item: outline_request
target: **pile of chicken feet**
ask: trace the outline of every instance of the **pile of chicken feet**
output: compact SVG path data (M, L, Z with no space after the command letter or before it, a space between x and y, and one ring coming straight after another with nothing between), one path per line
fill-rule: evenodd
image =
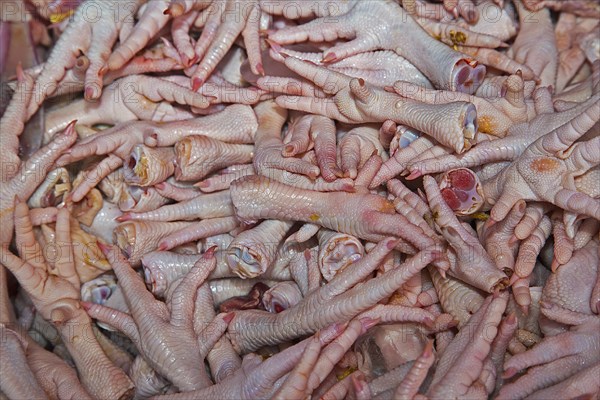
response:
M9 86L14 92L1 120L0 399L443 399L600 398L600 3L596 0L315 0L88 0L3 3L3 18L19 9L47 29L51 44L47 61L33 68L18 67ZM23 151L23 130L41 108L43 112L42 146L30 156Z

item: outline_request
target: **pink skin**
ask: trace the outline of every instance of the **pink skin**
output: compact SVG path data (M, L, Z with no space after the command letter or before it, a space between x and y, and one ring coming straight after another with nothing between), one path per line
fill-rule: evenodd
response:
M427 160L413 164L410 168L412 177L416 177L425 174L440 172L450 168L462 167L469 168L497 161L514 160L521 156L535 141L551 133L555 135L562 131L572 131L572 134L582 135L587 130L590 123L595 121L597 117L594 112L594 98L574 108L560 113L550 114L543 113L539 115L530 122L514 125L505 138L483 142L476 145L472 149L460 156L450 155L436 159ZM583 121L584 125L578 127ZM584 131L579 133L579 129Z
M514 269L516 277L523 278L527 277L532 273L535 266L536 259L551 233L551 222L548 217L544 217L539 225L528 238L525 239L520 245Z
M324 279L329 282L340 270L348 267L355 262L364 256L364 249L362 243L356 238L352 236L342 234L325 229L321 229L318 234L319 246L319 256L318 258L319 268Z
M193 199L201 194L196 188L178 186L167 181L158 184L154 186L156 190L160 195L178 202L180 202Z
M254 146L250 145L234 144L225 143L205 136L188 136L178 142L175 146L175 178L179 181L194 181L202 179L211 173L218 170L229 166L248 163L252 161Z
M423 352L415 362L407 375L399 385L394 394L394 400L410 400L414 398L426 377L429 370L435 361L435 357L433 353L433 341L429 340Z
M527 108L524 93L524 82L520 73L509 76L503 84L501 95L489 94L485 97L447 91L438 91L431 89L422 88L407 82L395 82L394 91L401 96L430 104L445 104L458 101L471 102L476 106L480 132L502 137L506 135L510 127L517 123L528 122Z
M594 284L587 277L597 273L598 265L598 241L592 241L582 249L576 252L571 261L562 267L548 279L543 291L543 298L541 302L541 312L548 319L572 326L568 331L544 338L540 343L528 351L514 356L505 363L504 378L511 378L518 370L529 368L528 372L514 382L503 387L498 395L514 398L522 398L536 391L558 383L597 363L599 357L595 337L600 322L590 309L590 300L592 296Z
M141 259L144 254L150 251L156 250L159 242L164 238L173 233L190 226L191 222L173 222L151 221L133 221L123 223L117 226L113 233L113 242L116 243L127 257L129 262L135 265L139 264Z
M112 263L130 311L130 315L98 305L87 303L83 305L90 316L123 332L131 339L152 368L169 380L182 391L194 390L210 386L211 382L201 361L226 329L230 317L226 315L217 315L212 325L201 332L196 332L190 317L194 310L194 293L217 263L212 250L205 253L171 294L170 307L157 300L147 290L143 282L121 255L117 248L104 246L103 250Z
M484 0L482 1L477 1L476 10L482 17L474 24L469 25L459 22L462 27L465 27L474 32L482 33L496 37L501 40L507 41L515 36L518 31L518 26L516 21L509 8L504 6L504 0ZM494 18L488 18L493 12Z
M504 273L498 269L490 256L485 250L470 228L468 229L460 223L450 208L445 202L434 179L427 176L424 179L424 186L434 218L435 223L453 250L450 255L450 273L455 277L465 282L489 293L506 288L508 284L508 279Z
M322 349L317 334L315 339L307 346L303 357L298 364L296 368L290 373L285 381L273 398L278 399L295 398L302 397L313 392L326 378L340 360L360 335L365 333L374 323L374 320L366 318L351 321L345 331L326 347Z
M247 164L242 166L235 166L235 168L226 168L212 175L207 178L196 183L194 186L198 187L201 192L208 193L229 189L232 182L241 177L255 174L253 164Z
M121 31L120 36L120 44L110 55L106 61L107 66L112 70L117 70L121 68L151 41L152 38L166 25L171 17L163 12L167 9L169 1L165 0L159 0L146 4L144 11L138 17L137 23L133 26L133 14L136 8L130 8L124 23L124 29L126 32Z
M336 155L336 128L334 122L326 117L309 115L294 120L294 122L288 129L288 135L290 135L290 141L288 141L282 151L283 157L292 157L300 153L308 151L311 141L314 146L315 152L321 175L327 182L331 182L338 178L343 177L341 169L337 166Z
M15 210L15 227L17 248L21 258L14 255L6 249L2 249L2 263L12 272L29 295L38 311L44 319L52 322L59 332L79 371L83 384L90 393L97 397L119 398L128 395L133 389L132 383L123 372L111 363L94 337L91 321L79 304L79 290L80 284L73 261L73 246L70 239L69 214L66 209L61 209L57 217L56 232L56 242L62 244L59 258L54 261L53 271L57 274L49 274L49 264L43 254L43 249L35 239L29 216L29 208L23 203L18 203ZM73 339L86 334L89 339L84 342Z
M238 223L235 217L224 217L220 218L215 218L205 219L166 236L159 243L157 247L159 251L169 250L186 243L196 241L208 237L224 233L228 233L237 227Z
M542 86L547 86L554 85L556 81L556 74L558 67L558 54L552 22L549 10L543 9L538 11L532 12L524 8L520 1L515 4L519 16L520 30L510 50L510 52L515 61L527 65L540 79ZM537 22L535 23L528 23L533 17Z
M559 387L564 390L566 380L593 367L598 361L598 352L595 338L600 322L597 316L591 317L587 320L577 323L569 318L571 312L562 309L555 317L574 326L569 331L553 336L546 337L543 341L527 352L518 354L509 359L505 364L505 372L503 377L510 378L519 370L529 368L527 373L512 383L504 385L498 395L504 398L523 398L540 390L562 382Z
M340 160L340 166L345 176L355 179L358 173L359 168L363 167L369 157L375 153L385 158L386 153L378 137L378 131L371 127L364 126L355 128L346 133L340 141L338 153Z
M234 215L232 204L229 190L208 194L202 194L191 199L174 204L165 205L159 208L142 213L126 213L119 217L118 221L122 222L131 220L138 221L150 221L163 222L185 220L207 219L212 218L226 217Z
M273 264L277 255L277 252L286 234L293 224L293 222L276 220L265 220L255 227L240 233L233 240L227 249L226 256L227 263L232 271L243 279L254 278L266 272Z
M299 189L262 177L248 176L240 179L231 186L232 201L238 217L244 220L251 220L267 218L279 219L284 212L286 220L292 220L316 223L328 229L338 229L342 232L359 238L376 242L391 234L400 237L420 249L435 245L435 240L425 235L420 228L411 224L404 216L396 213L392 203L377 195L339 192L325 193ZM359 224L346 222L348 215L352 215L352 221L358 221ZM412 246L400 246L406 250Z
M302 253L298 253L290 260L289 269L291 275L293 279L299 287L303 296L307 296L309 293L319 288L322 279L317 262L317 251L316 247L311 249L307 249Z
M256 173L260 175L264 175L283 182L289 182L295 186L309 189L334 191L351 190L353 182L349 179L339 179L332 182L327 182L322 177L317 177L320 172L319 167L308 161L294 157L284 157L282 153L285 145L281 139L281 131L287 117L287 110L277 106L271 101L267 101L258 105L255 110L258 117L259 125L255 139L255 152L253 162Z
M550 190L540 188L547 185L543 182L555 182L566 174L571 177L575 177L584 173L600 161L600 142L598 138L583 142L573 143L578 139L589 129L593 127L600 117L596 104L568 124L555 130L531 144L515 161L494 178L484 184L484 191L487 202L494 205L491 211L492 220L499 221L504 218L513 204L520 199L538 201L546 201L572 212L592 216L600 220L600 202L581 192L567 183L556 186Z
M168 202L167 198L160 195L157 190L151 187L147 188L142 188L135 186L130 186L123 183L124 187L118 200L119 209L125 213L132 212L137 212L141 213L150 211L159 208ZM116 218L117 222L124 214L122 214Z
M562 11L585 17L596 18L600 17L600 12L594 3L586 0L577 0L565 3L557 0L524 0L523 4L529 11L537 11L546 7L558 11Z
M58 135L55 139L32 155L26 162L7 165L3 165L2 180L0 183L0 188L3 194L0 198L0 223L5 228L1 230L0 241L1 248L7 248L11 241L13 232L13 216L15 200L23 202L28 200L35 190L43 181L57 158L66 150L73 145L77 138L74 128L74 124L70 124L63 133Z
M430 213L430 209L428 205L424 199L416 193L407 188L402 182L396 179L392 179L387 182L387 188L389 193L392 194L398 198L401 199L421 215L424 216Z
M369 318L383 324L409 322L421 324L429 328L433 328L435 316L431 313L422 309L397 305L383 305L379 304L360 314L359 318Z
M597 241L593 240L581 249L576 251L570 261L561 267L549 277L544 287L542 300L547 303L557 304L559 306L583 314L592 314L589 300L592 296L594 282L589 282L586 277L593 276L598 268L598 262L599 258ZM585 281L585 286L581 283Z
M26 73L25 74L19 64L17 69L18 83L15 92L0 121L3 128L0 137L0 146L3 150L1 154L0 161L2 164L2 172L0 176L3 182L13 178L20 164L19 151L19 137L23 131L27 117L26 111L28 104L33 96L34 79Z
M179 16L174 19L171 28L171 33L174 45L176 48L181 58L184 67L190 67L195 60L194 45L189 35L189 31L198 16L198 11L193 11Z
M156 399L165 400L189 400L197 398L231 398L249 400L259 398L270 398L283 383L288 373L297 365L312 338L309 338L274 355L266 360L254 353L247 355L243 358L241 367L231 376L220 383L199 391L163 396ZM344 332L344 327L338 323L321 331L318 336L322 348Z
M292 282L281 282L274 285L264 293L262 300L263 305L266 310L273 313L278 313L294 306L300 302L303 297L298 286Z
M164 181L172 175L175 171L175 154L172 147L167 147L151 148L141 144L134 146L131 152L124 161L124 169L123 171L126 184L134 185L142 187L152 186Z
M211 104L231 103L252 105L257 103L261 100L271 98L271 94L264 90L253 86L247 87L241 87L228 81L218 73L214 73L196 92L210 99ZM178 75L174 75L163 78L169 81L185 87L189 86L189 77ZM203 110L191 109L198 114Z
M458 323L458 327L462 328L476 311L480 308L484 300L482 293L475 288L452 277L442 277L434 268L429 269L437 297L445 312L451 314Z
M454 102L436 106L402 98L381 89L369 85L363 80L350 77L307 62L288 57L285 61L287 67L314 83L331 96L333 101L325 101L304 95L300 96L293 95L279 96L276 100L279 105L288 108L315 114L320 114L339 121L348 123L381 122L389 120L412 127L433 137L460 153L465 150L465 144L474 138L477 128L475 120L477 113L472 103ZM424 118L423 115L430 115L432 118ZM439 118L432 116L437 114Z
M391 51L374 51L354 55L344 59L327 64L328 69L356 78L361 78L372 85L380 87L390 86L399 80L411 82L418 85L432 88L431 83L419 70L406 59ZM258 79L256 85L264 90L282 92L281 84L296 85L299 90L306 91L311 84L297 80L297 76L291 77L281 77L279 73L275 76L268 76L274 72L270 70L266 70L269 75ZM324 53L318 52L305 53L282 47L268 39L268 43L271 47L271 58L283 63L286 55L320 65ZM314 87L315 94L321 90Z
M505 53L493 49L461 46L457 46L459 51L470 56L478 62L485 65L510 74L516 74L521 73L524 80L533 81L539 81L539 79L532 69L528 66L522 63L520 63L511 58ZM484 83L479 87L478 91L480 91L485 84L485 80Z
M355 180L355 185L359 190L363 190L369 187L371 183L378 171L381 167L383 163L383 159L377 154L372 154L363 165L359 171Z
M499 38L485 33L479 33L463 28L457 24L436 22L426 18L415 18L416 22L433 37L439 37L442 42L450 46L453 46L457 44L456 35L459 34L464 35L465 41L460 43L470 47L489 48L508 47Z
M445 172L440 178L440 189L443 197L446 202L453 210L457 215L468 215L478 211L483 204L483 200L481 192L481 185L476 174L470 170L465 168L460 168Z
M191 79L191 86L195 92L201 87L231 47L238 35L242 34L248 53L251 71L257 75L263 73L262 62L260 51L259 36L261 10L257 1L246 2L239 0L219 0L211 3L205 12L208 16L201 17L205 22L203 31L195 46L195 54L200 61L193 73Z
M342 271L328 284L311 293L296 306L277 314L254 311L237 312L231 324L228 335L235 349L243 353L259 348L266 344L275 344L318 329L335 321L343 321L353 317L372 306L382 299L390 295L428 263L441 255L436 251L428 251L420 253L405 263L403 268L398 268L378 277L367 281L360 285L353 287L371 273L395 245L395 240L388 239L381 242L364 258L355 264L355 268ZM330 306L325 310L317 311L318 304L322 304L325 300ZM284 328L292 322L297 327L292 331ZM361 299L356 301L350 299Z
M515 268L515 258L519 249L519 242L514 235L515 228L524 216L526 205L524 201L519 201L513 207L505 219L499 223L495 224L487 222L478 229L478 236L483 243L486 250L498 268L508 274L511 274ZM536 255L532 259L535 262Z
M36 82L34 92L39 94L29 106L28 111L28 117L34 114L46 98L52 94L63 77L66 71L74 67L79 53L85 53L90 63L85 76L85 96L88 100L100 98L102 90L102 77L107 70L105 64L110 54L110 49L116 40L120 30L126 25L125 19L131 18L137 7L134 1L111 1L96 5L92 11L88 5L83 5L78 8L63 34L53 48L46 64ZM88 13L94 13L97 19L93 24L89 22Z
M342 10L347 12L337 16L335 22L323 17L303 25L279 30L269 35L270 40L282 44L294 43L306 40L314 41L333 40L339 38L348 38L353 40L333 46L324 55L323 61L327 63L343 59L352 55L376 49L389 49L406 58L424 73L436 87L473 93L485 75L485 68L471 63L459 54L431 38L401 7L394 3L370 3L354 2L347 4L341 4L334 8L338 13ZM392 32L410 32L410 37L396 37ZM423 54L423 49L427 49L427 54ZM403 43L401 47L397 47L399 43Z
M176 18L191 11L197 11L205 9L211 2L207 2L192 0L171 0L168 5L168 9L163 12Z
M475 24L479 19L479 15L478 11L475 6L473 0L443 0L444 7L447 11L452 13L456 17L461 16L467 23L471 24Z
M103 77L102 81L104 86L108 85L117 79L131 75L167 72L182 69L181 61L177 54L171 54L175 51L165 38L162 43L129 60L123 67L116 70L107 72ZM72 69L66 71L65 75L57 84L56 90L49 97L56 97L62 95L75 95L84 90L85 79L85 75L90 63L89 58L84 55L80 55L77 59ZM37 78L45 66L45 63L35 67L35 70L30 68L28 71Z
M2 365L1 369L3 378L2 387L3 393L14 398L24 396L24 398L45 398L46 396L44 392L33 373L28 365L26 358L27 345L18 335L17 333L2 325L0 329L4 339L0 345Z
M152 121L172 121L192 118L193 114L175 109L170 103L174 103L184 106L190 106L200 109L209 107L209 99L179 85L160 78L143 75L131 75L114 82L104 89L104 94L95 102L80 100L66 107L49 114L46 121L47 128L45 134L45 140L49 140L56 132L62 130L72 119L77 119L81 124L91 126L98 123L106 123L113 124L141 119Z
M430 3L423 0L417 0L413 1L409 1L402 4L405 11L414 17L423 17L431 19L437 21L442 21L444 22L454 20L455 16L446 10L443 4L434 3Z
M493 295L489 297L478 311L471 318L450 344L439 361L430 387L427 394L429 399L445 398L449 396L472 396L483 383L481 379L485 373L485 368L492 346L493 341L498 332L497 328L502 320L502 315L507 305L508 295L505 293L499 296Z
M559 59L556 83L556 89L558 93L563 92L565 88L577 72L585 60L585 53L577 46L572 46L576 36L578 29L577 19L575 15L567 13L560 14L560 15L555 27L556 45Z

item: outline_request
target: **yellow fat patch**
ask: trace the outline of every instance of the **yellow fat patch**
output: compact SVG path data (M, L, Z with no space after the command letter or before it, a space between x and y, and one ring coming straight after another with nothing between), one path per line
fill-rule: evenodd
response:
M453 49L458 52L458 46L464 44L466 41L467 37L464 33L459 31L459 32L450 29L449 33L449 37L453 45Z
M50 22L53 24L59 23L63 21L65 19L69 17L73 14L75 10L73 9L63 13L54 13L50 15Z
M495 122L493 118L489 116L482 116L478 118L478 121L479 131L483 133L492 134L495 128Z
M472 214L469 216L475 219L483 221L487 221L490 217L489 215L483 212L477 212Z
M351 367L349 367L345 369L340 373L337 376L338 381L341 381L351 374L357 370L358 369Z
M321 217L317 214L313 214L309 216L309 219L314 222L318 221L320 218Z
M136 164L134 168L134 173L143 181L147 180L148 177L147 174L149 166L148 164L148 160L146 156L142 155Z

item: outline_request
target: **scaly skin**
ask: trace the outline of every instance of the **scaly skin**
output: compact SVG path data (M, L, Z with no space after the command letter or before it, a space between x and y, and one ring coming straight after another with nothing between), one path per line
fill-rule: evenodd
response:
M496 265L481 244L472 230L462 225L444 200L437 184L433 178L426 176L424 180L424 186L435 223L454 252L449 253L450 259L450 273L455 277L477 288L489 293L505 289L508 285L508 279L504 272L498 269Z
M259 126L255 138L255 152L253 160L254 169L258 175L263 175L279 181L289 183L295 186L308 189L328 191L351 190L353 185L351 179L338 179L332 182L325 181L322 177L318 177L320 170L318 166L307 160L283 156L285 145L281 138L281 131L287 117L287 110L278 106L272 101L265 101L254 107L258 118Z
M60 134L50 143L33 154L26 162L6 165L2 163L2 180L0 183L0 188L3 194L0 198L0 221L3 228L0 235L0 245L4 248L8 248L12 238L14 221L13 217L15 202L16 199L21 202L26 202L34 192L37 187L42 183L55 160L58 159L63 152L73 145L77 138L74 128L74 124L70 124L67 128L64 133Z
M85 78L85 97L89 100L99 98L102 92L102 77L107 70L105 66L110 54L110 50L122 28L126 25L126 20L131 19L141 2L136 0L118 1L114 0L100 3L90 2L84 2L76 11L67 28L53 48L48 60L35 83L34 92L38 94L28 107L28 117L32 116L38 109L43 101L55 91L66 71L74 67L80 53L86 54L89 60L89 66L86 71Z
M519 16L519 21L521 28L511 48L512 53L515 61L527 65L540 78L542 86L554 86L556 82L556 77L558 66L558 53L549 10L543 9L533 12L529 11L524 8L521 0L517 0L515 3ZM530 23L533 19L537 23Z
M582 114L588 112L593 115L594 99L590 99L574 108L561 112L555 113L551 105L548 110L544 99L549 94L544 88L536 90L536 110L538 115L529 122L511 126L506 137L501 139L484 141L476 145L470 150L459 156L451 155L415 162L409 168L413 177L430 173L441 172L451 168L462 167L468 168L493 162L514 160L520 155L536 140L563 126L576 124L583 118Z
M492 94L485 97L447 91L437 91L416 86L407 82L395 82L394 91L401 96L430 104L446 104L452 102L461 101L473 103L477 110L479 132L485 133L500 137L504 137L513 125L529 121L524 93L524 82L520 73L507 77L503 85L504 96L497 97Z
M226 254L226 259L230 269L243 279L254 278L263 274L269 268L273 265L279 248L283 242L284 237L294 223L289 221L269 220L265 220L255 227L245 231L236 236L228 247Z
M136 24L134 26L133 15L133 11L124 22L124 28L120 33L120 44L110 55L106 62L107 66L112 70L117 70L121 68L149 43L152 38L166 25L170 18L169 15L164 13L168 6L168 0L160 0L147 3L143 13L139 16Z
M592 17L596 18L600 17L600 9L595 1L585 0L577 0L568 2L564 2L556 0L524 0L523 3L528 10L537 11L547 7L556 11L564 11L564 12L586 17Z
M179 181L196 181L204 178L211 173L218 170L229 166L249 163L252 162L254 146L250 145L224 143L218 140L205 136L189 136L179 141L175 146L175 178Z
M253 220L267 218L310 222L367 240L377 242L387 235L394 235L403 239L420 249L434 245L435 241L423 233L421 229L411 223L403 216L396 213L392 203L377 195L339 192L325 193L300 189L259 176L246 176L234 182L231 187L233 206L238 217L244 220ZM406 246L401 247L406 250Z
M299 96L294 92L276 98L277 104L283 107L315 114L320 114L342 122L355 124L369 122L381 122L389 120L412 127L429 135L459 153L469 148L477 130L475 107L470 103L458 101L436 106L403 98L367 84L364 80L350 77L304 61L289 57L284 61L287 67L322 88L324 92L333 97L327 101L305 95Z
M354 40L333 46L324 55L323 62L330 62L343 59L355 54L378 49L392 50L407 59L424 73L437 88L474 93L485 74L485 67L478 67L465 57L431 38L400 6L392 2L372 2L366 3L358 1L333 7L335 13L342 11L342 15L336 15L335 22L323 17L302 25L279 30L268 36L272 40L281 44L293 43L308 40L314 41L333 40L339 38L349 38ZM403 32L404 37L395 36L394 32Z
M364 258L355 264L355 268L342 271L328 284L311 293L295 306L278 314L255 311L236 312L229 329L228 334L234 348L239 352L246 353L267 344L275 344L309 332L313 332L336 321L346 321L372 306L382 299L390 295L428 263L440 256L438 251L425 251L408 260L403 267L391 271L377 278L369 280L360 285L354 286L373 271L395 245L396 240L387 239L382 241ZM328 301L329 306L325 309L318 305ZM351 299L360 299L359 303ZM294 325L294 329L288 328Z
M321 175L325 181L331 182L338 178L343 177L341 169L337 166L336 155L336 128L334 122L327 118L322 116L307 115L294 120L288 129L288 135L291 135L290 140L285 146L282 151L283 157L292 157L300 153L306 152L310 147L314 146L315 152Z
M166 147L171 146L188 135L200 134L229 143L251 143L257 126L256 117L250 107L241 105L232 105L217 114L188 120L163 123L148 121L134 121L122 122L113 127L81 140L67 153L61 156L56 164L64 166L94 155L109 155L109 159L99 164L89 173L90 177L85 182L85 188L91 188L114 170L118 168L137 144L144 144L151 147ZM82 186L73 197L76 202L86 194ZM103 116L99 121L92 122L107 121ZM236 114L235 119L229 117Z
M61 209L57 217L56 239L61 245L58 259L54 260L54 270L57 274L50 274L48 265L41 246L35 239L30 220L28 207L23 203L18 203L15 212L15 225L16 237L20 258L12 254L6 249L2 249L2 263L12 272L29 295L38 311L44 319L52 322L59 332L63 341L76 365L84 386L93 396L103 398L130 398L134 387L123 371L113 365L95 339L92 330L91 320L79 304L79 289L80 283L74 267L69 225L69 212L65 209ZM88 338L85 342L76 339L84 335Z
M270 398L283 383L288 373L297 365L312 338L309 338L263 361L262 357L253 353L245 356L242 360L242 365L233 375L219 383L203 390L158 397L157 400L190 400L200 398L212 398L219 399L226 398L250 400L258 398ZM352 335L355 329L346 328L338 323L319 332L318 337L322 348L337 337L341 338L348 329L347 337Z
M117 248L103 246L103 250L112 263L130 311L130 315L98 305L87 303L83 304L90 316L123 332L133 341L149 365L183 391L194 390L210 386L211 382L203 366L202 361L210 349L226 329L228 321L222 314L214 319L213 326L201 332L196 332L191 318L194 308L194 293L207 277L216 264L214 249L205 253L175 289L172 293L169 308L163 303L157 300L147 290L143 282L121 255Z
M23 72L20 65L17 70L18 79L18 83L10 102L0 120L0 126L2 126L2 131L0 134L0 146L3 150L0 157L2 168L0 176L1 181L5 182L14 176L19 166L21 161L18 154L19 150L19 137L23 131L27 117L27 107L33 96L34 79L28 74Z
M494 178L483 184L487 203L493 205L490 217L496 221L502 220L511 208L519 199L549 202L574 213L587 215L600 219L600 202L586 194L578 191L573 183L573 178L583 174L600 162L600 137L583 142L574 143L590 129L600 118L599 96L591 99L593 105L569 123L536 140L514 161ZM562 182L548 190L545 182L558 182Z
M485 367L492 347L492 343L498 332L497 328L502 320L502 315L507 305L508 293L497 296L493 295L489 296L481 307L471 318L466 326L461 329L444 353L439 362L430 387L427 393L428 398L432 399L464 396L471 397L481 390L487 391L482 380L485 375Z
M105 89L103 94L96 102L90 102L83 99L75 102L67 107L61 108L49 114L46 122L47 128L43 138L45 142L49 141L57 131L64 129L67 124L75 118L82 124L90 126L100 123L113 124L141 119L155 121L173 121L192 118L193 114L174 108L171 103L192 106L202 110L209 106L208 99L202 95L163 79L144 75L131 75L114 82Z
M597 339L597 333L600 326L600 318L591 312L590 305L594 284L588 277L598 273L598 242L594 239L584 248L576 252L570 262L563 266L549 278L543 291L543 299L540 306L541 313L550 320L571 326L569 330L553 336L547 336L538 344L527 352L516 355L506 361L504 377L509 378L515 375L518 370L529 368L526 374L500 389L499 398L523 398L539 390L550 387L571 377L575 380L578 373L587 374L587 369L592 368L600 359L600 346ZM580 268L586 266L586 271Z

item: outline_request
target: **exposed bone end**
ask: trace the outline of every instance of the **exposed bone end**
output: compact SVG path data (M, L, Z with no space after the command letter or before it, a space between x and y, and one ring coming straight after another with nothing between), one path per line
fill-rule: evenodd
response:
M165 293L167 289L167 280L165 275L161 269L151 264L147 264L143 263L144 278L146 285L149 289L155 296L162 297Z
M331 281L337 273L341 271L348 266L362 258L364 255L364 248L358 239L348 235L336 233L325 242L321 244L319 253L318 264L322 274L325 280Z
M173 174L175 167L173 163L173 150L170 148L151 148L144 145L136 145L129 156L124 163L124 177L126 183L142 186L150 186L164 181Z
M302 294L296 284L292 282L280 282L275 285L264 293L262 300L262 302L266 310L273 313L279 313L296 305L303 299Z
M123 223L118 226L113 233L113 241L123 252L129 259L133 254L135 245L136 237L136 227L134 223Z
M485 78L486 72L486 67L482 65L476 63L478 62L461 59L455 65L453 69L451 78L452 80L452 89L456 91L471 94L475 93Z
M237 246L229 247L226 253L226 261L231 271L243 279L250 279L261 275L266 271L268 266L266 262L266 258L253 249L243 246L239 247Z
M474 172L466 168L457 168L448 171L441 175L439 179L439 185L442 196L446 202L456 214L461 216L470 215L480 210L485 202L485 198L483 193L483 189L478 177Z

